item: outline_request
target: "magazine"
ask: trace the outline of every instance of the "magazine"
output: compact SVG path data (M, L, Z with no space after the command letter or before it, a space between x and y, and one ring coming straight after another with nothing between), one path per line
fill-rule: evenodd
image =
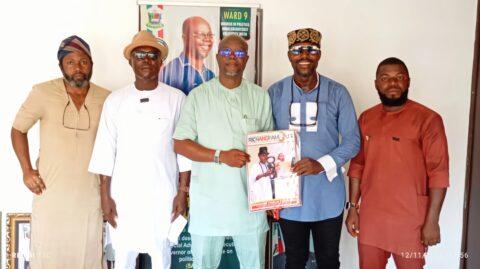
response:
M291 172L291 168L295 162L300 159L300 152L298 132L292 130L284 130L280 131L273 131L247 134L246 152L250 155L250 161L247 165L247 178L249 209L251 212L289 207L301 206L300 187L300 177Z

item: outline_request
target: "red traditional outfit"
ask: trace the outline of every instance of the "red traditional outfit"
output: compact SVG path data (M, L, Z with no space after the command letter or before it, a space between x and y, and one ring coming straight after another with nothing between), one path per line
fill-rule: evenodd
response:
M428 188L445 188L449 186L449 161L446 137L442 120L437 113L418 103L408 100L403 108L397 111L386 112L381 104L375 106L362 113L359 119L359 123L362 139L361 151L351 162L348 176L360 179L361 201L359 217L359 244L375 247L404 257L417 258L425 252L425 247L421 242L421 231L428 207Z

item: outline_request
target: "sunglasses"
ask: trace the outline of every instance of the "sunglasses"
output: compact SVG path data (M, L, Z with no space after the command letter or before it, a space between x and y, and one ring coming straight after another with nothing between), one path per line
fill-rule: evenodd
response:
M300 122L300 118L292 117L292 113L293 109L292 108L293 104L299 104L296 106L300 109L301 103L291 101L293 102L290 102L289 112L290 118L290 125L295 126L306 127L313 126L317 125L318 111L319 113L318 103L316 103L312 102L307 102L307 106L310 103L311 103L311 105L315 106L316 113L315 116L311 115L307 115L306 120L310 122L311 123L302 123Z
M64 109L63 115L63 119L62 123L64 128L71 129L82 131L86 131L90 129L90 116L89 111L85 104L83 104L85 111L81 110L79 112L75 106L70 100L70 97Z
M319 102L320 82L318 84L316 88L317 93L315 102L307 102L307 106L310 103L315 106L315 110L316 110L315 116L311 115L307 115L307 122L309 117L311 122L309 123L301 123L299 118L292 117L293 112L292 108L293 104L297 104L296 107L299 107L298 112L300 109L301 103L299 102L294 102L293 97L293 79L292 77L291 86L291 95L292 97L290 102L289 111L290 125L295 126L306 127L313 126L317 125L317 122L319 110L318 104Z
M151 51L147 52L143 51L133 51L132 54L135 58L135 59L139 60L143 60L148 57L148 59L153 60L157 60L159 57L160 56L158 52Z
M315 55L319 53L320 52L320 48L318 46L312 45L295 45L297 46L293 46L288 50L294 55L300 55L303 51L307 51L310 55Z
M231 49L227 48L221 48L220 50L219 48L219 53L221 56L226 58L231 56L232 54L237 58L243 58L247 56L247 52L243 50L238 50L232 51Z

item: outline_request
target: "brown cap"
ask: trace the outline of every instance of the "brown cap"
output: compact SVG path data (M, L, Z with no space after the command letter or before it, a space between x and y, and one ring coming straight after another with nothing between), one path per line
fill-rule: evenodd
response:
M297 43L307 42L312 43L319 46L320 48L320 43L322 36L320 32L314 29L310 28L304 28L300 29L294 30L287 34L288 40L288 46L289 48Z
M168 54L168 47L165 41L152 35L149 31L140 31L133 37L132 41L129 45L125 47L124 52L124 57L129 61L131 57L131 53L135 48L145 46L156 48L160 51L162 60L165 60Z

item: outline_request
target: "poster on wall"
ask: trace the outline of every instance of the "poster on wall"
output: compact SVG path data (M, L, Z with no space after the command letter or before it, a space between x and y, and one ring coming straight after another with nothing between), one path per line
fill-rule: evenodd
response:
M138 1L140 9L140 30L147 30L155 36L164 40L170 49L160 72L159 80L182 91L187 95L194 88L218 75L218 68L216 57L220 40L227 35L239 35L247 41L249 59L243 75L245 79L260 84L261 80L260 67L260 51L256 48L259 46L257 38L260 33L259 14L259 5L241 6L223 6L212 4L202 4L196 2L195 6L177 3L159 5L154 1Z

